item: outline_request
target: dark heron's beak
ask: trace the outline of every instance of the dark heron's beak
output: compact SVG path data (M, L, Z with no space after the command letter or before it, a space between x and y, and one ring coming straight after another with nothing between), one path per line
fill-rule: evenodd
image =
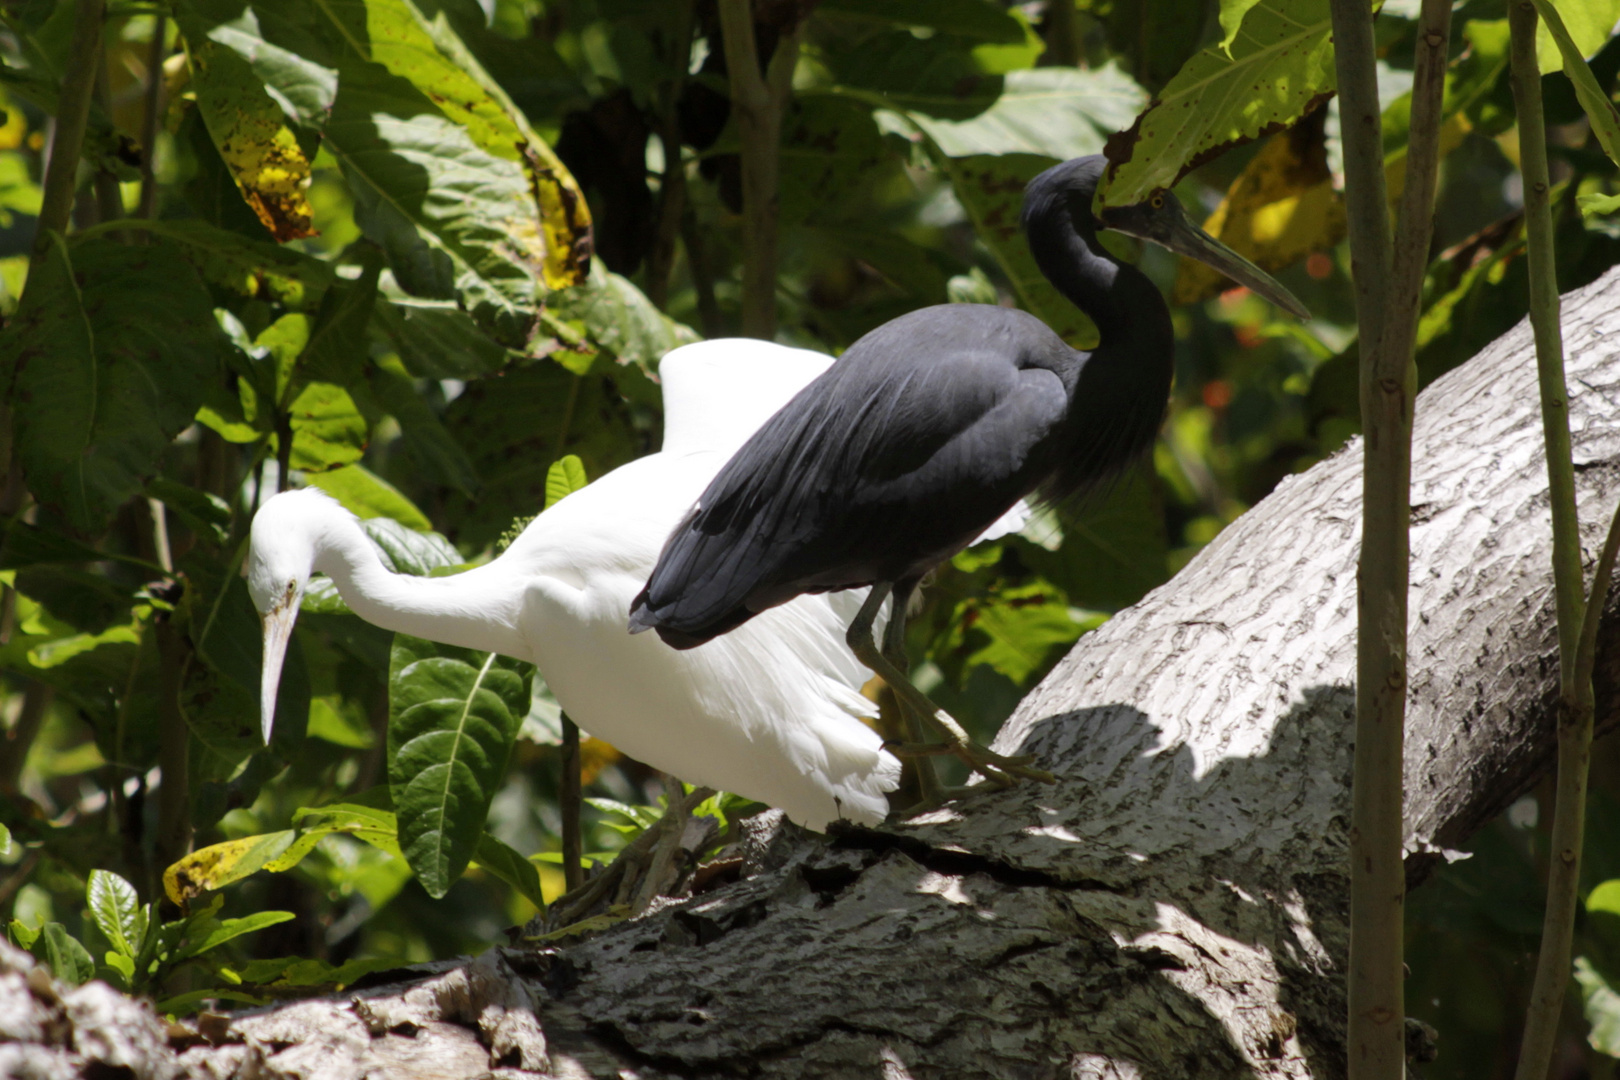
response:
M1308 309L1282 285L1258 267L1191 222L1178 201L1171 193L1159 191L1146 202L1127 207L1105 208L1096 216L1103 227L1149 241L1184 256L1200 261L1303 320L1311 318Z

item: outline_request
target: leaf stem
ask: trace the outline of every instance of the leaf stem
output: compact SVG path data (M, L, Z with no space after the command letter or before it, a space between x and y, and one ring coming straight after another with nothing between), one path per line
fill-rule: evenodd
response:
M1526 230L1530 320L1535 341L1552 521L1553 571L1559 640L1560 678L1557 776L1542 940L1516 1073L1517 1080L1536 1080L1547 1075L1555 1048L1560 1016L1570 976L1594 710L1590 660L1583 666L1578 655L1588 632L1561 333L1540 76L1536 53L1537 12L1532 0L1513 0L1508 10L1511 39L1511 78L1518 121ZM1613 527L1594 585L1606 585L1616 537ZM1590 639L1595 648L1597 618L1591 616ZM1593 605L1601 608L1603 597L1594 593Z
M75 194L77 171L100 59L104 0L76 0L72 35L61 88L50 157L46 172L42 201L32 252L32 261L35 266L43 258L52 233L66 233Z
M157 193L155 174L155 147L163 85L163 64L166 53L166 14L160 12L153 16L152 37L148 54L141 138L142 157L140 193L136 213L137 218L150 218L154 216Z

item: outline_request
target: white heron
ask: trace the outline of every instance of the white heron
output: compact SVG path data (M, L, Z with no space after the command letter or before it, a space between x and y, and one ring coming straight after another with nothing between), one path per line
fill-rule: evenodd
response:
M583 730L647 764L696 784L728 790L779 808L801 825L820 830L835 818L876 825L889 812L885 794L898 786L902 766L861 718L875 716L875 706L859 692L872 673L845 646L845 627L864 600L865 590L800 598L764 614L737 631L697 649L677 651L651 635L627 635L624 622L632 599L642 589L671 530L726 461L769 417L833 362L828 356L750 339L705 341L673 351L660 363L666 429L661 451L623 466L563 499L533 520L505 552L485 566L438 579L389 572L353 515L319 489L290 490L267 501L254 519L244 575L264 623L262 722L268 742L282 663L303 592L313 572L327 574L356 615L385 629L535 663L560 704ZM985 536L1017 529L1026 515L1020 506Z

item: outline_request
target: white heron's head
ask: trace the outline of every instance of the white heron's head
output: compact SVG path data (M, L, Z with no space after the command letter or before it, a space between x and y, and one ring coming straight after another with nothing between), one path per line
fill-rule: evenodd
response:
M268 745L272 731L280 674L303 595L314 568L319 542L333 516L349 513L327 493L311 488L285 492L271 498L259 510L252 521L249 549L241 571L254 604L260 614L263 632L263 655L261 683L261 719L263 738Z

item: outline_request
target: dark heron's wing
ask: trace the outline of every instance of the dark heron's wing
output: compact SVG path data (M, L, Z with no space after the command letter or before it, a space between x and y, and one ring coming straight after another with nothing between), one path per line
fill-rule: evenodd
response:
M656 628L676 648L697 645L796 595L915 577L968 543L1051 471L1051 448L1067 408L1078 358L1043 323L1014 309L952 304L917 312L886 324L861 339L830 369L785 406L725 466L671 536L648 584L632 606L632 629Z

